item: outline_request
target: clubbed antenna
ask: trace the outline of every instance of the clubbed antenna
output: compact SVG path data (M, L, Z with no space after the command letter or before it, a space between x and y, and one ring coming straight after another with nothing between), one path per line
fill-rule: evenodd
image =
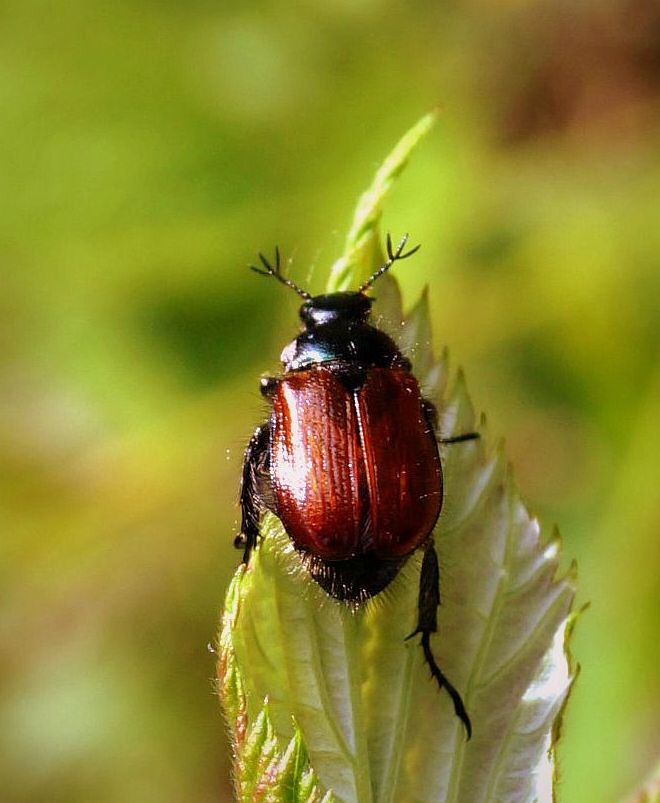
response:
M387 261L372 274L367 281L358 288L358 292L363 293L382 275L397 261L408 258L419 250L420 244L413 248L406 253L402 253L409 236L406 232L403 236L394 252L392 248L392 243L391 236L388 232L386 240Z
M271 276L275 278L283 284L290 288L306 300L311 300L311 294L301 288L291 280L282 275L281 270L281 260L279 247L275 247L275 267L272 266L263 254L259 253L258 255L263 267L263 269L254 265L250 265L251 269L260 275L267 276Z

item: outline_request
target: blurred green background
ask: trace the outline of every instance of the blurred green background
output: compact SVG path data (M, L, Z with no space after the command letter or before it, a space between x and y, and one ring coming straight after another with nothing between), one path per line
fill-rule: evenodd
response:
M441 122L417 153L387 205L384 227L424 244L419 256L396 272L409 304L429 282L437 339L465 369L476 406L488 412L490 431L505 435L522 491L548 530L559 522L567 555L580 563L580 602L592 601L576 630L573 650L583 669L566 716L560 761L562 801L615 801L635 787L660 753L658 729L659 545L660 365L660 10L653 0L588 0L578 6L559 0L395 3L390 0L303 0L293 3L134 0L129 2L7 0L0 9L0 266L1 410L0 799L4 802L229 801L228 758L223 725L213 693L214 656L209 653L227 580L236 564L237 485L244 443L265 412L256 385L261 372L277 370L279 350L296 329L296 297L244 269L256 252L281 244L296 278L318 292L341 249L356 198L397 138L431 107L442 106Z

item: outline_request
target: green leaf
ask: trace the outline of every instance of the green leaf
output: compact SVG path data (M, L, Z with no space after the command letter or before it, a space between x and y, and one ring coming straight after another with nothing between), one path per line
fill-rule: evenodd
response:
M437 112L431 112L420 119L400 140L377 172L370 187L359 199L352 224L348 233L343 256L332 267L327 288L328 292L332 292L349 289L368 277L373 270L382 262L382 250L380 244L378 227L382 213L382 204L396 179L405 167L412 152L417 144L425 137L436 122ZM379 295L383 285L379 281Z
M659 803L660 799L660 764L659 764L645 783L630 796L625 799L624 803Z
M274 803L331 803L334 799L331 793L321 796L317 777L310 765L302 735L294 720L291 720L291 736L282 738L273 726L268 698L264 698L254 718L248 718L242 675L234 648L235 632L242 596L241 584L244 567L240 567L228 589L219 646L219 689L227 717L234 755L235 784L237 801L267 801Z
M239 567L229 588L220 641L219 686L232 735L239 800L316 800L324 792L345 803L553 801L554 751L562 711L574 677L565 648L573 621L574 569L559 577L559 538L542 539L537 521L530 517L516 490L501 444L491 445L481 419L482 439L441 448L445 485L444 505L434 536L440 559L442 603L433 649L439 664L462 694L473 724L473 738L469 743L449 699L430 676L417 640L404 641L415 626L421 557L413 555L389 587L365 605L354 607L334 601L310 579L276 516L264 515L260 542L247 567ZM394 280L385 294L380 291L373 315L409 353L424 393L439 409L439 432L445 437L473 430L477 423L461 372L450 386L447 354L434 358L426 293L404 321ZM364 199L349 242L340 284L357 278L350 245L375 236L379 207L388 179L380 178L370 192L371 208ZM407 152L400 144L398 165ZM259 797L267 785L269 797Z

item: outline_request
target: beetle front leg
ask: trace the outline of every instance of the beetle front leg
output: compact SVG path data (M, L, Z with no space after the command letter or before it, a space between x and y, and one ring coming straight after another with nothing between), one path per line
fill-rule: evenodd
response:
M421 569L418 605L418 623L416 629L406 638L411 639L414 635L421 634L421 644L426 661L433 676L441 688L445 688L452 700L456 714L465 727L468 741L471 737L472 729L470 720L461 697L459 693L446 677L437 664L432 651L430 641L431 634L437 632L437 613L440 602L439 567L437 555L433 541L431 538L426 545Z
M245 454L241 482L240 496L241 514L241 531L234 541L235 547L244 549L243 563L248 563L251 551L257 545L259 521L262 508L262 502L259 490L259 477L267 471L270 439L270 423L267 422L256 429L248 445Z

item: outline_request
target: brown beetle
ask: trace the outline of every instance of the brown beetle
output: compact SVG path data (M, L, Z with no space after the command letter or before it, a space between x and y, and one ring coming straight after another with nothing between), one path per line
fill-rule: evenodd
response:
M253 270L276 278L305 298L299 313L305 330L282 351L283 377L262 379L262 392L272 403L271 417L254 432L245 454L241 491L242 522L237 544L244 549L245 563L257 543L260 512L269 508L279 517L312 577L334 598L359 603L380 592L391 582L409 556L420 547L424 552L420 581L418 625L412 635L420 634L424 655L434 677L451 695L456 713L471 736L471 724L459 693L439 669L431 650L430 635L437 630L437 609L440 604L438 559L431 535L440 512L443 498L442 470L437 443L454 443L478 437L476 432L438 441L435 432L436 413L432 404L423 398L409 362L389 336L368 322L372 300L364 293L396 261L412 255L418 248L403 253L407 235L394 251L388 235L387 244L388 260L355 292L340 292L313 297L281 274L279 250L274 267L260 254L263 267Z

